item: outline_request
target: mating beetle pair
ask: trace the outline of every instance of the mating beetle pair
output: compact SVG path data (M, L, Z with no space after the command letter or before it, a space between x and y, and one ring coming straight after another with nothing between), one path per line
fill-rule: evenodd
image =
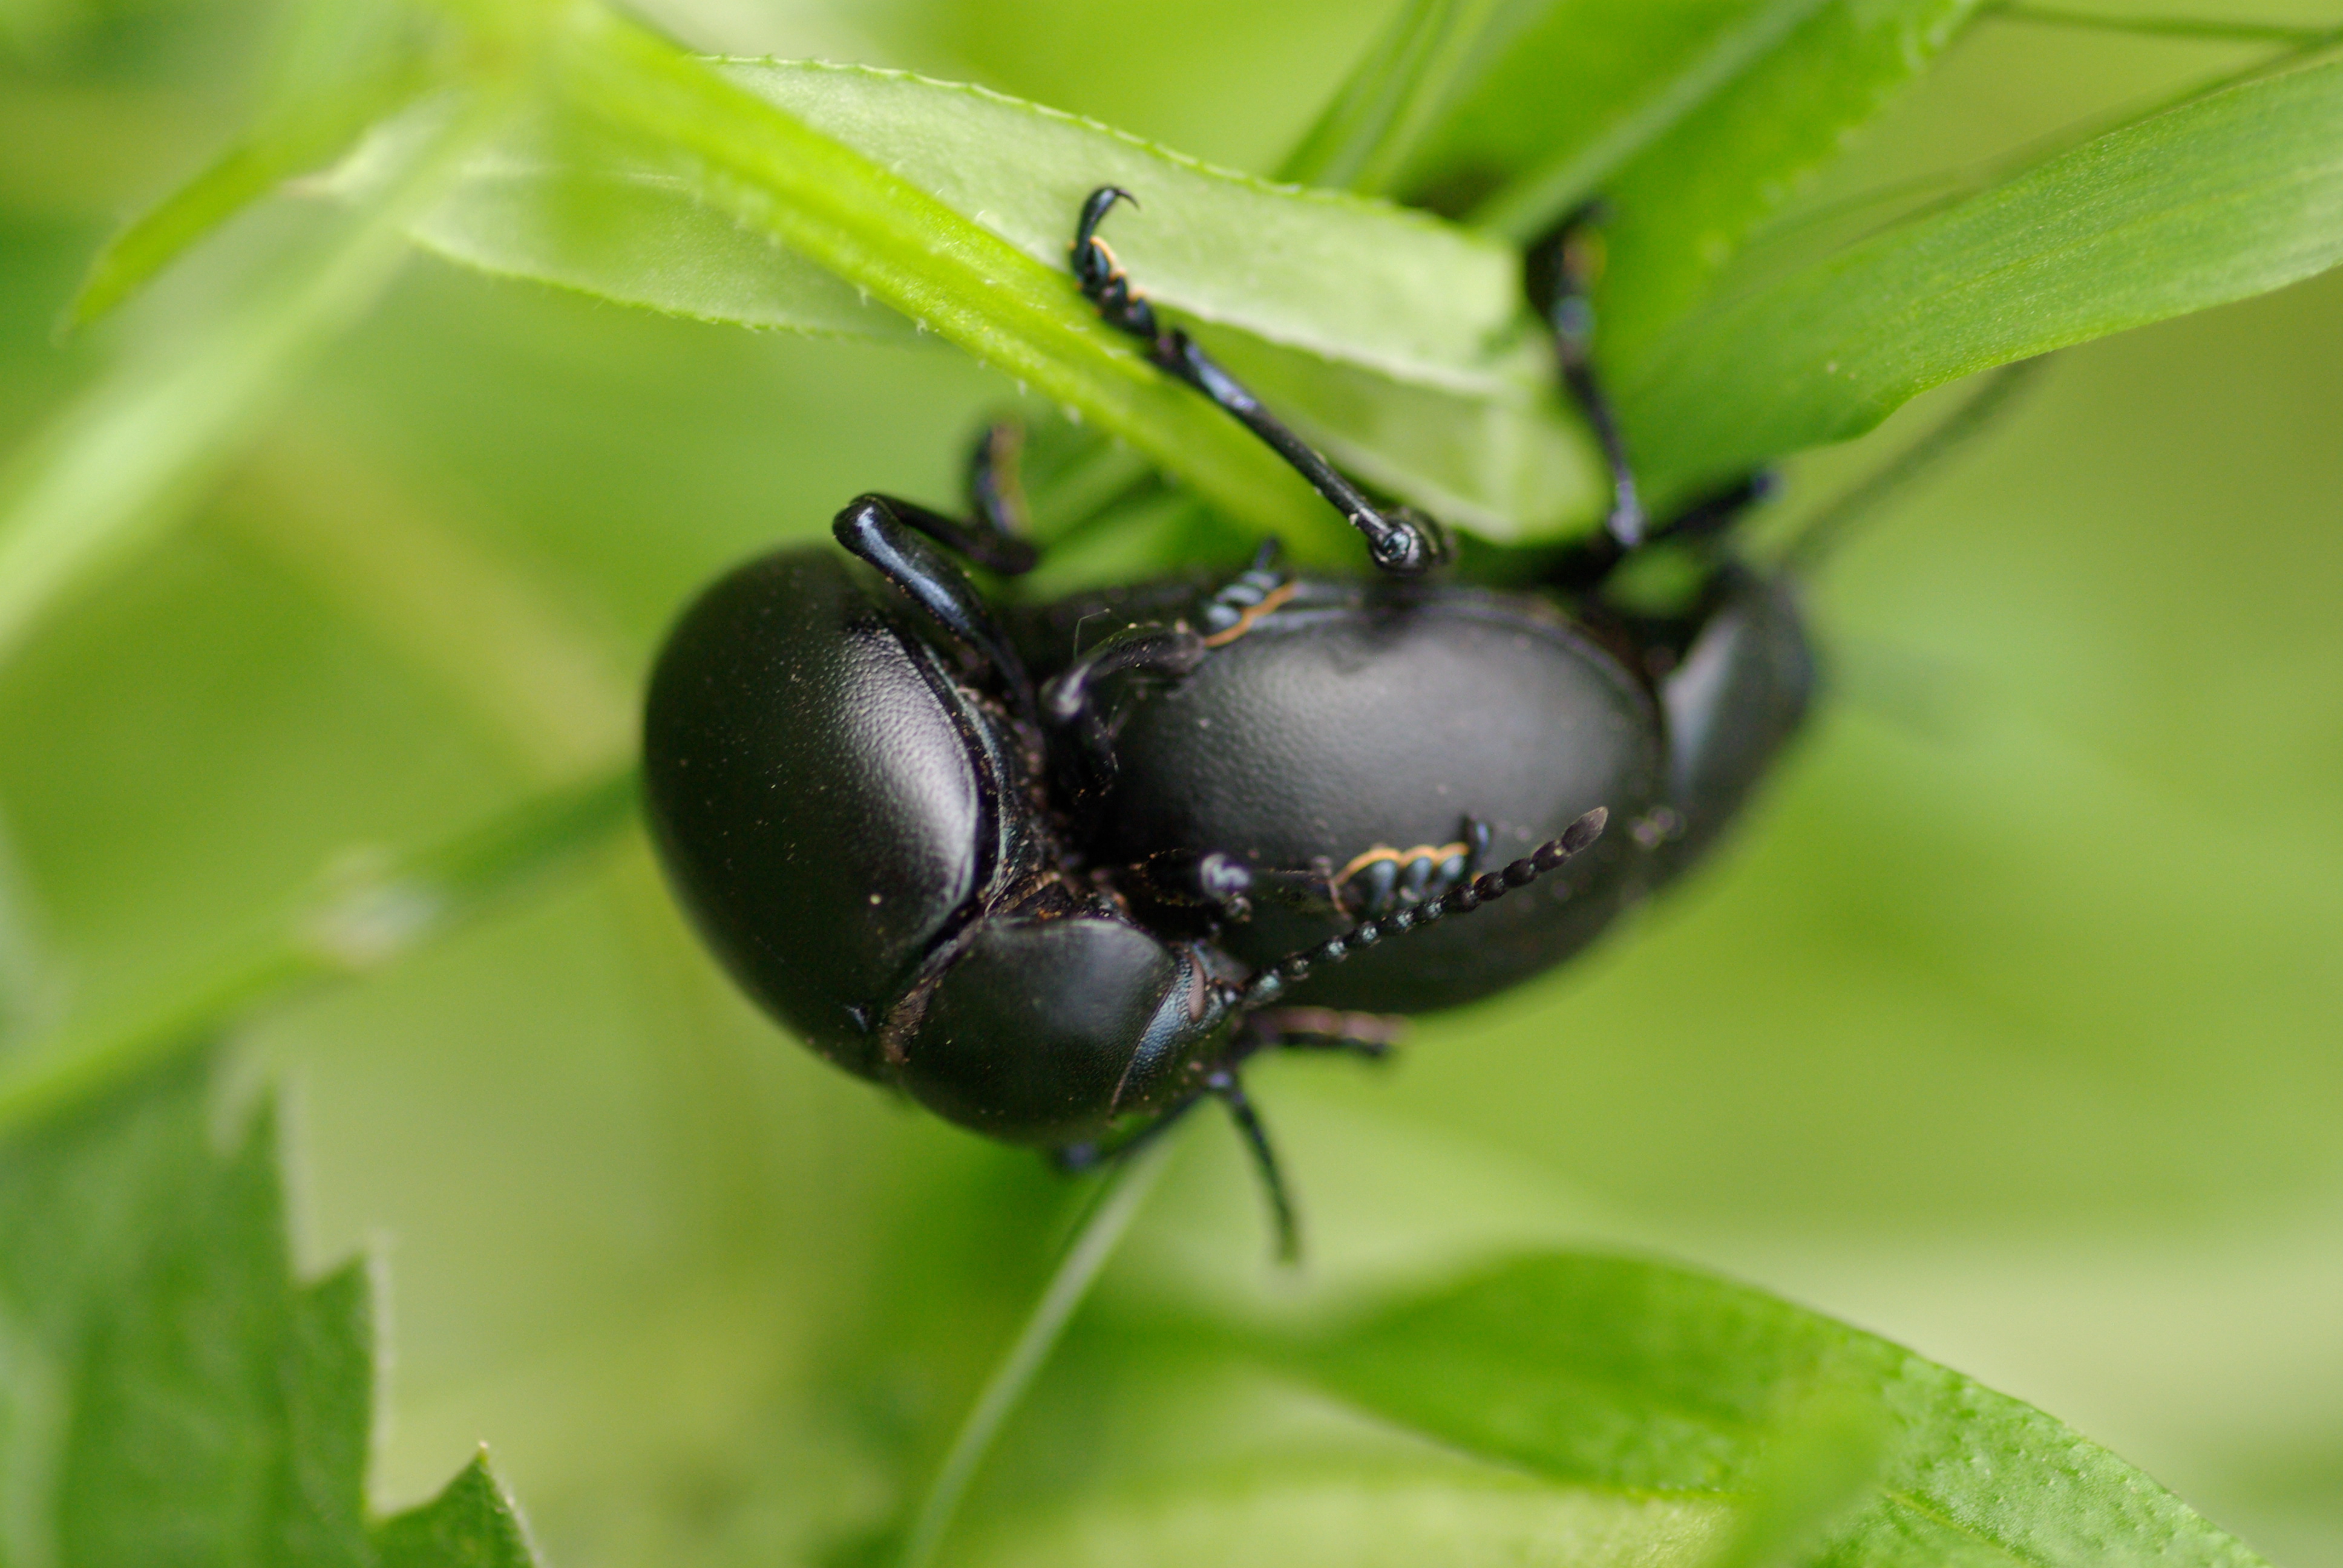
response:
M1611 457L1616 491L1605 530L1509 588L1438 579L1453 546L1431 518L1376 504L1269 413L1132 287L1096 230L1123 192L1106 187L1084 204L1071 251L1077 284L1108 322L1273 447L1362 532L1379 573L1357 578L1281 573L1272 548L1225 580L1161 580L1036 606L987 599L951 557L1007 578L1031 568L1001 431L979 446L965 522L880 494L856 498L833 528L860 568L823 548L787 549L744 566L709 589L674 628L651 680L644 729L647 804L657 844L678 894L738 982L817 1051L964 1126L1081 1163L1129 1145L1208 1095L1228 1103L1266 1176L1284 1251L1293 1251L1292 1210L1238 1069L1268 1046L1384 1050L1404 1015L1463 1003L1513 985L1578 951L1633 900L1679 875L1712 843L1802 721L1813 678L1806 639L1786 587L1734 563L1721 535L1765 487L1752 479L1649 528L1588 360L1584 266L1574 228L1532 254L1530 289L1554 328L1564 379ZM1659 609L1614 603L1620 567L1659 550L1689 559L1693 587Z

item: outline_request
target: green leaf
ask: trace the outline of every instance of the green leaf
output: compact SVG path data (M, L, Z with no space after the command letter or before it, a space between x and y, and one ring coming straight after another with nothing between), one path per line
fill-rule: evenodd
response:
M327 344L358 318L394 276L406 254L404 225L429 205L471 141L488 128L498 110L493 97L482 95L454 103L380 191L347 220L270 258L226 302L213 305L177 340L147 342L0 463L0 660L14 651L44 612L85 578L158 537L228 460L267 407Z
M430 81L419 39L401 33L385 48L371 51L267 116L196 176L127 226L99 251L67 310L69 325L86 325L104 316L207 234L292 176L324 166L343 155L368 126L424 89Z
M1410 0L1389 24L1281 167L1281 177L1298 183L1381 194L1392 191L1402 170L1438 124L1453 126L1459 89L1487 72L1491 33L1503 34L1503 25L1538 8L1498 0Z
M1295 154L1294 169L1325 162L1322 176L1367 191L1394 191L1449 212L1473 211L1484 221L1512 203L1533 214L1516 225L1534 234L1593 193L1614 170L1758 62L1818 0L1650 0L1633 5L1612 0L1513 0L1512 5L1423 5L1403 14L1341 93L1328 116L1365 117L1353 102L1437 100L1437 114L1383 112L1371 154L1353 156L1357 173L1309 150L1327 134L1324 121Z
M385 1521L376 1533L378 1568L534 1568L536 1558L515 1505L497 1481L484 1453L473 1459L433 1501Z
M1615 392L1639 456L1662 484L1685 482L1865 431L1916 393L1976 370L2278 287L2343 260L2343 65L2331 64L2227 88L2104 135L1955 206L1897 226L1716 304L1623 367Z
M1272 1365L1432 1441L1575 1488L1733 1503L1742 1513L1719 1561L1887 1564L2258 1564L2262 1560L2133 1468L2045 1414L1888 1342L1748 1288L1675 1267L1628 1258L1549 1253L1519 1258L1326 1331L1257 1331L1253 1348Z
M912 322L858 293L854 286L695 196L689 176L669 171L662 148L546 106L468 161L447 198L410 226L415 240L447 259L488 273L547 283L613 301L707 321L906 343L920 336ZM377 161L397 146L405 127L394 127L373 140L337 175L336 186L345 192L371 184Z
M1972 0L1426 0L1401 13L1290 161L1287 173L1403 196L1528 243L1589 199L1603 198L1615 261L1604 302L1606 355L1618 352L1699 298L1717 267L1795 185L1927 65L1973 12Z
M369 972L595 844L633 819L636 789L632 768L537 795L442 843L349 869L295 905L237 929L187 970L146 993L112 999L71 1019L52 1035L26 1042L0 1061L0 1137L104 1094L201 1045L253 1011L328 980Z
M1523 302L1512 248L1418 213L1329 192L1297 190L1208 166L1100 125L986 91L889 72L806 64L660 62L662 120L635 94L655 53L639 42L590 57L632 59L624 92L596 76L600 126L548 113L472 161L450 198L415 226L423 244L465 264L699 318L883 338L910 336L912 317L1139 446L1236 517L1332 538L1331 515L1188 390L1172 387L1081 303L1065 268L1072 220L1090 190L1111 182L1138 193L1142 206L1117 211L1109 233L1134 278L1156 303L1269 353L1272 347L1328 383L1312 428L1332 445L1380 455L1373 477L1396 493L1498 537L1559 531L1592 515L1594 478L1582 440L1551 389L1550 364ZM809 132L865 194L857 203L780 170L803 161ZM1384 439L1423 420L1440 433L1412 447ZM344 188L365 188L364 158L344 172ZM1520 485L1525 468L1554 482Z
M208 1071L190 1062L0 1148L0 1545L10 1560L58 1565L274 1563L295 1568L365 1568L379 1559L362 1509L375 1363L369 1279L354 1264L304 1288L291 1279L269 1117L257 1117L228 1154L213 1147ZM470 1471L449 1491L468 1500L397 1563L407 1564L529 1562L509 1515L468 1502ZM384 1539L417 1539L401 1519L383 1527Z
M1607 481L1592 441L1576 426L1561 426L1554 392L1544 384L1470 399L1408 385L1275 347L1240 334L1206 330L1199 337L1257 394L1345 470L1369 484L1403 496L1444 520L1498 542L1526 542L1564 534L1608 503Z
M1699 302L1746 236L1783 206L1805 175L1836 156L1849 137L1927 67L1976 10L1976 0L1772 0L1716 42L1719 52L1749 52L1716 76L1715 88L1622 162L1553 167L1475 216L1517 239L1528 239L1586 196L1603 196L1610 264L1600 297L1606 355L1624 357Z
M1528 330L1513 248L1417 212L1332 192L1300 190L1208 166L1097 123L977 88L857 67L736 63L724 67L729 79L901 176L1052 270L1065 270L1074 216L1091 189L1111 183L1133 191L1141 206L1117 211L1109 233L1135 282L1151 298L1185 315L1413 383L1473 392L1536 375L1513 352Z
M1210 406L1161 375L1131 341L1105 326L1067 285L1062 268L1046 266L880 166L808 126L642 30L605 13L587 12L573 29L561 84L581 107L682 156L697 195L760 229L1046 397L1121 436L1234 517L1331 544L1328 509L1302 482Z

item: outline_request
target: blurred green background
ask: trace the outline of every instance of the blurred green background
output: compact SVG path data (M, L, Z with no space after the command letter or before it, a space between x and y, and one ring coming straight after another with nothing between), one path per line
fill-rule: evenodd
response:
M1172 1432L1206 1432L1228 1453L1353 1452L1373 1436L1184 1362L1147 1336L1148 1304L1186 1290L1311 1299L1532 1237L1628 1241L1725 1270L1886 1334L2067 1419L2284 1563L2343 1559L2343 277L2066 353L2008 426L1860 538L1813 587L1835 698L1728 858L1592 957L1519 996L1431 1023L1388 1072L1293 1060L1257 1075L1316 1234L1309 1281L1268 1280L1259 1215L1224 1129L1201 1126L999 1467L972 1524L1163 1469ZM625 753L639 670L678 602L722 564L782 538L814 537L840 499L872 486L945 500L967 430L1010 389L945 347L883 349L696 326L467 275L418 256L379 311L333 351L182 531L67 605L0 673L0 1034L23 1037L199 962L220 930L386 846L414 844ZM834 1555L882 1520L1012 1322L1066 1200L1034 1161L912 1114L797 1050L733 997L680 927L634 839L363 985L280 1012L236 1043L246 1082L285 1086L302 1257L313 1268L370 1246L388 1260L395 1363L377 1474L383 1504L419 1497L487 1439L557 1564L763 1562ZM222 146L264 84L272 14L237 0L0 0L0 443L14 442L200 294L167 288L119 326L60 342L51 329L96 245ZM940 0L662 0L650 14L706 49L861 59L995 85L1246 169L1273 166L1383 17L1385 5ZM2210 75L2227 51L1986 22L1879 125L1817 196L1969 164ZM1927 418L1923 407L1856 446L1801 460L1776 528L1868 470Z

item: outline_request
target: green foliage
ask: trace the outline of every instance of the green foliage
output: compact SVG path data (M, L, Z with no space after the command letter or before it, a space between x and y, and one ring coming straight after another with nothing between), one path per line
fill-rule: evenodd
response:
M1419 213L1212 169L1111 128L970 87L849 67L736 61L722 75L818 132L835 138L1053 272L1064 266L1072 214L1100 184L1119 184L1141 198L1113 218L1113 245L1155 300L1213 327L1212 347L1292 406L1305 427L1392 489L1498 538L1534 536L1582 522L1596 504L1592 463L1550 395L1510 246ZM867 301L869 286L777 252L702 202L659 144L629 146L574 120L539 118L476 156L455 191L416 226L418 238L447 256L498 273L549 281L613 299L717 321L891 340L910 335L905 317ZM372 179L363 159L343 183L362 190Z
M1917 392L1982 368L2275 288L2334 266L2343 249L2343 67L2328 65L2229 88L2101 136L1990 189L1758 285L1684 325L1621 390L1628 416L1661 472L1725 472L1744 461L1862 433Z
M1689 306L1752 227L1932 60L1968 16L1974 0L1668 0L1627 8L1599 0L1540 0L1443 4L1413 5L1349 84L1288 166L1292 176L1398 194L1454 213L1524 243L1600 196L1616 265L1605 302L1605 335L1628 352Z
M180 1068L61 1119L0 1152L0 1335L7 1376L0 1383L0 1463L7 1479L0 1531L11 1561L79 1565L264 1562L323 1568L424 1568L430 1564L522 1568L534 1560L484 1464L475 1463L431 1503L377 1525L366 1520L363 1493L377 1359L369 1273L355 1263L302 1287L290 1275L270 1119L256 1118L226 1155L214 1151L205 1072Z
M1443 1443L1557 1481L1631 1494L1759 1502L1721 1562L1838 1562L1882 1564L2146 1562L2248 1565L2263 1561L2121 1461L2045 1415L1890 1343L1711 1275L1632 1259L1560 1255L1516 1259L1336 1328L1272 1339L1274 1362L1346 1400Z
M1048 1272L1082 1194L803 1060L722 988L633 844L588 858L626 821L632 676L677 602L728 558L818 529L840 498L873 485L943 501L968 427L1021 388L1056 582L1233 555L1263 529L1342 564L1357 544L1254 445L1090 316L1064 273L1073 205L1098 182L1136 190L1108 231L1136 282L1358 475L1497 542L1566 538L1604 498L1514 284L1514 245L1594 195L1608 201L1598 351L1655 488L1789 455L1795 478L1873 468L1899 436L1809 459L1946 379L2306 278L2337 259L2335 34L2258 21L2114 19L2170 55L2066 52L1958 0L1410 0L1372 40L1336 5L812 5L808 32L701 0L658 8L690 49L595 5L59 1L0 9L0 1560L525 1564L515 1512L474 1454L486 1432L561 1562L851 1563L938 1546L948 1562L1781 1563L2259 1562L2153 1480L2044 1413L1785 1297L1824 1302L2059 1409L2223 1517L2313 1560L2336 1542L2331 1334L2337 789L2332 465L2332 286L2081 354L2031 446L1815 590L1846 703L1738 870L1553 984L1426 1030L1393 1082L1264 1062L1256 1078L1310 1216L1312 1274L1256 1269L1257 1200L1219 1139L1190 1139L1114 1261L1094 1229ZM228 1037L240 1071L292 1077L304 1235L328 1259L388 1227L402 1283L398 1420L373 1454L372 1496L437 1498L384 1519L365 1510L375 1354L364 1271L294 1283L266 1118L222 1149L197 1049ZM1175 150L1281 143L1291 185ZM1610 1242L1708 1259L1784 1293L1623 1256ZM789 63L859 37L883 69Z
M546 793L462 834L387 863L371 865L222 940L206 942L201 960L166 980L85 1013L47 1038L25 1040L0 1070L0 1138L63 1107L101 1094L195 1050L209 1033L323 980L372 970L600 839L633 815L636 793L631 772Z

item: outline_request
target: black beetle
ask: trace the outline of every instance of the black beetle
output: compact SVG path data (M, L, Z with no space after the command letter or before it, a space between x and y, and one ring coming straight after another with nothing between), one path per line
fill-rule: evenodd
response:
M1743 482L1650 528L1587 360L1583 260L1571 226L1532 255L1530 287L1553 324L1564 377L1613 461L1615 499L1604 530L1510 588L1431 580L1455 546L1431 518L1376 504L1278 421L1134 290L1095 230L1122 193L1109 186L1084 204L1072 249L1077 283L1110 323L1146 342L1150 358L1230 411L1301 470L1364 537L1381 574L1363 579L1281 575L1272 548L1232 579L1155 582L1036 607L989 602L945 551L1006 577L1031 568L997 431L978 447L965 523L884 495L859 497L833 528L860 568L820 548L789 549L744 566L709 589L674 628L652 675L645 714L645 799L656 844L679 897L738 982L823 1056L971 1129L1081 1163L1129 1146L1209 1093L1228 1103L1262 1169L1289 1256L1294 1225L1274 1161L1236 1076L1248 1054L1272 1044L1383 1051L1401 1015L1458 1004L1510 986L1584 947L1630 901L1678 874L1715 839L1800 724L1813 674L1800 618L1785 585L1735 565L1718 541L1765 485ZM1658 608L1615 601L1621 567L1671 551L1693 566L1690 588ZM1501 910L1437 927L1520 890Z

